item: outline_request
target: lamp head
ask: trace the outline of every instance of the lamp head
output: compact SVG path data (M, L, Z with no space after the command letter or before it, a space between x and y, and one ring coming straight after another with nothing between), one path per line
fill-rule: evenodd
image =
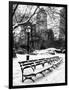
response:
M30 32L31 31L31 27L29 26L27 26L26 31L26 32Z

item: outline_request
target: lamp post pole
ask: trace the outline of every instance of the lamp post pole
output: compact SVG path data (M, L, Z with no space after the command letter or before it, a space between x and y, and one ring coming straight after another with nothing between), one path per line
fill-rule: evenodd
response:
M31 30L31 27L29 26L28 25L26 29L27 35L27 54L26 59L28 62L29 58L29 34Z

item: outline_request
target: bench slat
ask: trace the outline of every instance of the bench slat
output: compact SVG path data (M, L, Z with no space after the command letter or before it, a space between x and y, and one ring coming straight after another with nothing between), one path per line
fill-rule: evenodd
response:
M25 81L26 79L31 79L34 82L34 80L31 78L34 76L36 77L37 74L42 74L42 76L46 76L44 74L45 71L47 70L47 71L51 71L56 68L55 67L58 67L59 64L60 64L60 62L58 62L60 60L60 57L59 56L51 57L51 58L34 59L36 60L22 61L22 62L18 62L19 63L22 71L22 73L24 69L27 69L27 68L32 68L34 72L31 73L31 74L24 74L23 72L22 77L25 77L25 79L23 80L23 78L22 78L22 81ZM40 70L37 69L36 66L41 65L42 66L42 68L40 68ZM47 63L48 64L48 67L45 66L45 63ZM58 65L57 64L58 64ZM45 67L44 67L45 66ZM36 69L36 70L35 70Z

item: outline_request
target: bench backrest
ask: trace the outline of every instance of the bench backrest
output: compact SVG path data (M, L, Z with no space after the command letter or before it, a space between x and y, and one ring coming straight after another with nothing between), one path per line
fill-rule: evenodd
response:
M32 60L27 61L17 62L19 63L21 68L22 68L22 66L26 67L30 67L34 65L35 66L46 63L49 62L47 63L59 60L61 58L58 56L54 56L56 57L45 58Z

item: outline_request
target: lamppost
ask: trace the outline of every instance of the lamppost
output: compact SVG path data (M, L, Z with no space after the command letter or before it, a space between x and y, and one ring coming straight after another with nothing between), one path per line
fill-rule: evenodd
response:
M29 60L29 34L31 31L31 26L27 26L26 30L27 34L27 55L26 60Z

